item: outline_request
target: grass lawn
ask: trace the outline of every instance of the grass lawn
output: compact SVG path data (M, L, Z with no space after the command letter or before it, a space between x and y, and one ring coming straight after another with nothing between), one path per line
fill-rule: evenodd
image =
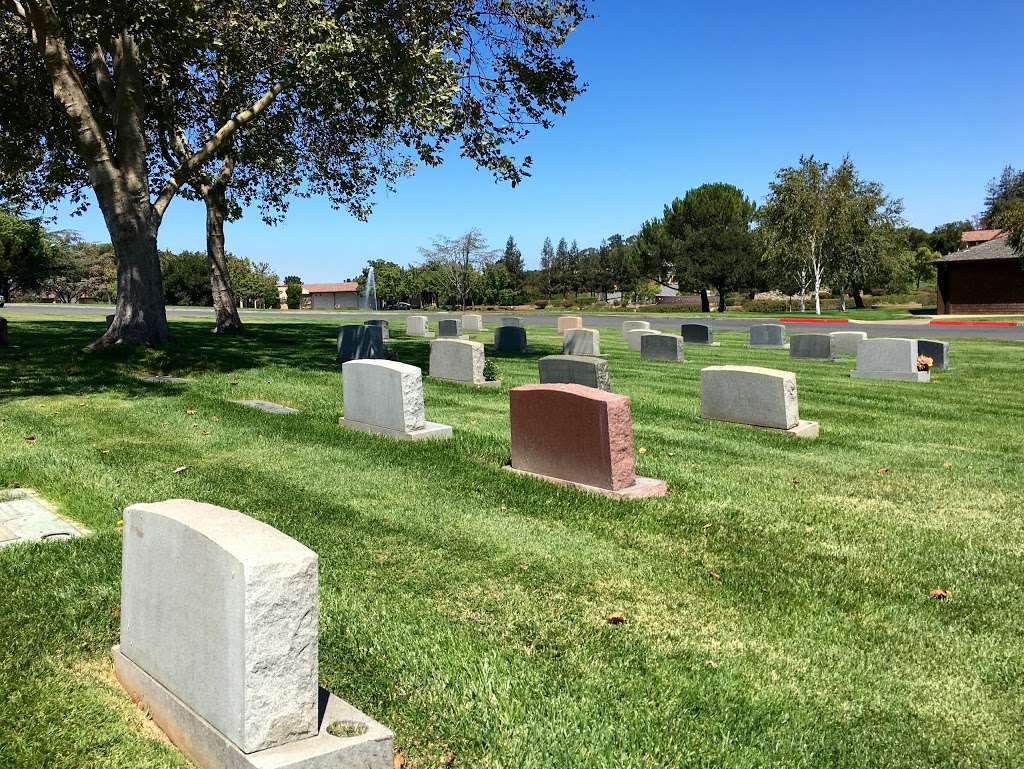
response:
M954 371L937 373L927 385L849 379L852 358L839 363L791 362L784 351L750 351L744 334L716 332L721 348L688 347L686 365L642 362L610 328L602 335L615 391L631 395L639 473L668 480L668 498L622 503L503 472L509 453L507 392L426 381L427 419L454 425L456 437L445 443L404 443L339 429L341 386L333 360L336 322L249 323L243 338L216 338L204 322L173 322L177 343L168 350L85 354L80 348L101 332L103 321L14 318L9 326L16 349L0 350L0 487L29 486L95 533L84 540L0 548L0 768L187 767L112 682L108 655L118 636L120 513L131 502L186 497L231 507L266 521L319 553L321 574L320 674L324 685L392 728L410 767L506 768L823 767L1012 767L1024 756L1024 638L1021 634L1024 345L955 339L951 346ZM761 365L797 371L803 418L821 422L822 438L811 442L699 418L699 368L716 362ZM536 381L537 357L559 350L554 331L530 328L530 355L495 358L507 387ZM400 338L390 343L404 362L427 366L428 341ZM240 398L261 398L301 408L299 415L277 416L231 404ZM194 377L188 386L144 384L134 376L145 369ZM937 586L952 591L946 602L928 598ZM621 626L605 622L612 611L626 614Z

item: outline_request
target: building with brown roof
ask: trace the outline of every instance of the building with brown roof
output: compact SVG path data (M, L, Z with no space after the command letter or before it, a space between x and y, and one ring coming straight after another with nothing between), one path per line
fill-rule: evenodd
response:
M997 235L963 250L944 256L934 262L937 269L937 306L939 314L991 314L1024 312L1024 260L1009 246L1008 237L997 230ZM992 230L963 233L965 237Z
M303 306L319 310L323 309L327 310L347 308L359 308L359 284L355 281L347 281L345 282L303 284Z

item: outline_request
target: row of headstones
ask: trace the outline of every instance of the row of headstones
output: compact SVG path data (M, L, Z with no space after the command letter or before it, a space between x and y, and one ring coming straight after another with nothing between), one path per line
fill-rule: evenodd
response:
M827 334L796 334L791 337L789 345L791 358L812 360L833 361L840 355L856 355L856 366L850 375L855 378L927 382L930 378L930 369L945 370L950 369L949 343L943 340L899 338L868 338L865 332L834 332ZM919 359L923 356L931 360L930 366ZM752 327L751 346L761 346L754 344Z

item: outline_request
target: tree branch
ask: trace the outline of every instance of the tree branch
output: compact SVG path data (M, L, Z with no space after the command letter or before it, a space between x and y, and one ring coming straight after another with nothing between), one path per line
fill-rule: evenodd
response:
M106 55L101 45L97 42L90 56L89 65L95 79L98 90L106 107L113 112L116 99L114 85L106 61Z
M202 147L178 167L164 186L154 206L155 215L160 218L177 191L203 163L207 161L216 151L236 130L252 121L265 111L286 86L283 82L277 82L262 96L248 108L239 112L225 123Z

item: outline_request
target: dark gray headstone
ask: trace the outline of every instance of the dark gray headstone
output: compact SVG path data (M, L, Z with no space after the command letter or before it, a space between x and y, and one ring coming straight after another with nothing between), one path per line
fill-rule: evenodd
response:
M527 349L527 337L525 328L514 326L502 326L494 330L494 342L495 350L499 352L504 352L525 353Z
M640 353L642 359L684 362L684 340L682 336L667 334L648 334L642 336L640 342Z
M552 355L541 358L538 363L541 384L552 384L561 383L582 385L610 392L610 382L608 370L608 364L605 359L586 356L562 355Z
M790 357L807 359L834 360L833 339L830 334L819 334L809 333L807 334L797 334L790 337Z
M458 319L441 319L438 324L438 337L459 337L461 333L461 321Z
M515 327L522 326L522 318L517 316L509 316L501 318L501 326L511 326Z
M927 356L933 359L933 368L937 370L946 370L950 369L949 352L949 343L945 341L926 339L918 339L918 354Z
M681 323L681 335L685 343L700 344L713 344L713 333L710 324L691 322Z
M384 340L390 340L389 321L385 319L371 319L364 321L364 326L378 326L382 328L382 335Z
M758 324L750 327L750 346L755 347L763 346L766 347L782 347L785 343L785 327L781 324Z
M350 360L363 359L382 359L386 357L383 339L383 330L380 326L346 325L340 328L338 336L337 359L338 363L344 363Z
M9 346L8 329L8 321L4 318L0 318L0 347L5 347Z

